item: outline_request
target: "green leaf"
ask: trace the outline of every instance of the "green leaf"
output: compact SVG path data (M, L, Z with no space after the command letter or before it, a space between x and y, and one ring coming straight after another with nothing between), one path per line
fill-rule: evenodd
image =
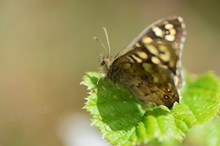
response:
M218 78L211 73L207 73L205 74L200 76L195 79L189 80L188 80L184 89L183 88L182 96L184 97L182 102L187 105L195 116L197 120L198 123L202 123L209 120L213 118L213 114L214 115L219 111L220 93L220 83Z
M186 146L191 144L198 146L219 146L220 144L220 120L219 118L205 124L193 127L191 131L186 138L186 142L183 144Z
M103 74L92 72L85 74L82 84L87 86L89 93L85 107L85 109L92 115L92 124L96 126L107 140L113 145L135 145L143 143L146 144L156 143L169 143L173 141L175 142L181 143L190 129L195 125L204 123L212 119L216 116L219 110L220 92L220 84L218 78L211 73L207 73L193 79L187 77L185 85L181 91L182 99L178 105L177 103L171 111L166 106L157 106L149 108L145 108L137 99L126 90L118 87L118 86L103 78Z

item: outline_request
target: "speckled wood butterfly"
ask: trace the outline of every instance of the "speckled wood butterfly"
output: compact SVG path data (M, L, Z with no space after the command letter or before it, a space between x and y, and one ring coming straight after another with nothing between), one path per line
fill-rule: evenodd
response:
M140 100L147 104L148 103L153 103L157 105L164 105L171 109L175 102L179 102L179 95L177 89L181 87L182 83L181 70L181 63L180 59L183 46L183 43L185 39L185 25L181 17L167 17L169 18L162 19L154 23L148 27L136 38L122 51L115 57L113 58L109 56L105 57L101 57L101 64L105 68L106 72L106 78L117 84L122 86L128 90Z

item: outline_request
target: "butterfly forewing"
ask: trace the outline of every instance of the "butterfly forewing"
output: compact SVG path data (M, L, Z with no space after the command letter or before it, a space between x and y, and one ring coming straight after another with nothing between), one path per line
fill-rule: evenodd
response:
M151 102L160 105L164 105L171 108L174 102L179 102L179 96L177 90L181 85L182 81L181 74L181 63L180 61L183 44L185 37L185 25L181 17L170 17L165 19L160 20L150 26L146 29L133 41L114 59L109 67L108 66L107 78L111 79L112 81L121 85L126 88L139 99L147 103Z
M147 53L145 58L140 58L145 62L150 62L158 64L162 66L163 67L168 67L174 74L175 75L180 76L179 69L181 69L181 64L180 60L184 41L185 41L185 25L182 18L180 17L168 17L168 18L160 20L154 23L148 27L121 52L116 58L116 59L121 57L124 55L126 56L136 54L136 51L142 51L143 53ZM159 59L155 59L155 57L157 58ZM176 85L179 86L181 85Z

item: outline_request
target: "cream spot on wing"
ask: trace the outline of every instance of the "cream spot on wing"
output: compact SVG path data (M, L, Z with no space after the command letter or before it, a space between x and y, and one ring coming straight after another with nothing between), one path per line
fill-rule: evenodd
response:
M151 59L152 62L156 64L160 64L160 60L156 57L154 55Z
M149 44L153 41L152 38L148 37L144 37L142 40L143 43L145 44Z
M181 86L181 81L179 77L175 76L174 77L174 83L177 87Z
M159 45L159 50L163 52L167 52L168 50L167 46L163 45Z
M132 63L134 63L134 59L129 56L125 57Z
M174 41L175 40L175 36L173 35L166 35L165 38L167 41Z
M157 44L163 44L163 42L159 40L158 39Z
M160 81L158 77L156 76L154 76L153 79L154 82L158 83Z
M178 50L174 52L176 53L175 54L180 57L181 53L182 52Z
M161 53L159 56L162 60L166 62L170 60L171 54L169 51L169 50L166 46L162 45L160 45L159 48L160 51L164 53Z
M142 46L138 43L136 43L135 45L136 47L140 47Z
M177 48L179 47L177 42L173 42L175 43L172 43L172 47L175 49L179 49Z
M182 43L185 42L185 37L182 37L181 40Z
M175 62L174 61L170 61L169 64L170 67L174 67L175 66Z
M165 69L167 69L167 66L165 65L160 64L162 65L159 66Z
M183 21L183 18L179 16L177 19L178 19L181 24L181 26L184 30L185 29L185 25Z
M143 60L139 58L134 55L130 56L135 60L137 61L135 62L141 63L142 61Z
M153 30L156 36L161 37L165 36L164 35L164 32L158 27L153 27Z
M152 70L152 65L148 63L143 63L142 65L145 71L149 71L148 72Z
M170 52L166 52L165 54L160 54L160 56L158 57L162 58L160 59L166 62L168 62L169 61L171 56Z
M178 64L176 66L180 68L182 65L181 61L179 59L176 64Z
M176 30L174 29L169 29L169 31L171 35L175 35L176 34Z
M145 70L145 72L148 68L148 67L147 63L143 63L142 66Z
M178 21L182 23L183 22L183 18L179 16L177 19L180 20Z
M124 68L127 69L131 67L131 64L130 63L126 63L125 65L124 63Z
M182 51L183 47L183 43L180 43L180 48Z
M179 48L182 49L183 49L183 43L180 43Z
M157 49L154 45L148 45L146 46L147 48L150 52L151 53L155 55L158 55L159 53Z
M166 30L167 29L170 29L174 27L173 24L168 23L168 24L165 25Z
M139 57L143 59L147 59L148 57L148 56L145 52L139 51L135 53L139 56Z
M185 23L182 23L181 26L184 30L186 26L185 27Z

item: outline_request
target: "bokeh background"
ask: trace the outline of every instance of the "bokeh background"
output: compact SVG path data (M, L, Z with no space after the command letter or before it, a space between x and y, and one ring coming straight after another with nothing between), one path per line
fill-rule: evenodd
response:
M94 35L98 36L101 40L105 41L104 32L100 29L106 25L110 36L111 50L113 57L118 52L147 26L158 19L172 15L179 15L184 18L187 28L187 38L184 49L183 56L183 62L184 66L189 72L199 74L211 70L220 75L219 61L220 63L220 8L220 1L210 0L134 0L56 0L1 0L0 3L0 146L84 146L88 145L93 146L103 146L108 144L101 137L95 128L90 127L90 117L82 108L84 104L86 95L86 87L80 86L80 82L86 71L99 71L99 54L105 51L92 39Z

